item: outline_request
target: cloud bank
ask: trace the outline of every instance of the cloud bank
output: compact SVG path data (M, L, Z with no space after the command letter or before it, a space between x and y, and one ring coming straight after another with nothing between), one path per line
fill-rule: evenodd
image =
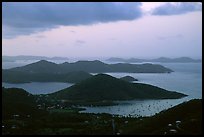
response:
M152 14L155 15L173 15L184 14L189 12L198 11L202 11L202 4L194 2L179 2L175 4L169 3L167 3L158 7L153 10Z
M20 35L27 35L32 33L64 25L64 26L71 25L88 25L102 22L101 23L117 21L126 20L133 20L141 17L142 13L140 7L141 3L132 3L124 2L126 3L103 2L95 2L97 3L91 2L87 3L81 2L62 2L58 3L54 2L41 2L37 3L33 2L23 2L19 3L11 2L4 2L2 6L2 10L3 36L5 38L11 38Z

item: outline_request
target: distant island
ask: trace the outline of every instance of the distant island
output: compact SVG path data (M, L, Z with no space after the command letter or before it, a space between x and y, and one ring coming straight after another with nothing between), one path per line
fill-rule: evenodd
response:
M37 56L29 56L22 55L18 56L2 56L2 61L5 62L13 62L17 60L68 60L68 58L66 57L51 57Z
M26 65L25 66L8 69L3 69L2 72L2 80L3 82L12 83L17 83L38 82L63 82L76 83L81 81L92 76L92 75L88 73L96 73L117 72L138 73L168 73L173 72L172 70L161 65L151 64L148 63L144 64L128 64L124 63L112 64L106 64L102 62L97 60L93 61L79 61L74 63L70 63L66 62L61 64L58 64L44 60L42 60L37 62ZM127 81L127 77L122 79L126 79ZM131 81L129 76L128 80L129 79Z
M8 70L23 72L38 73L58 73L58 74L62 73L66 73L76 71L82 71L90 73L99 73L114 72L118 72L137 73L169 73L174 71L161 65L148 63L140 64L131 64L123 63L111 64L107 64L97 60L91 61L79 61L72 63L65 62L61 64L58 64L44 60L42 60L34 63L33 63L20 67L12 68Z
M123 80L121 80L106 74L99 74L94 76L72 86L54 93L48 94L50 98L56 99L59 100L66 100L76 102L80 102L84 104L88 102L92 103L93 102L98 102L102 103L107 101L120 100L144 99L174 99L181 98L187 96L187 95L181 93L169 91L166 90L158 87L146 84L138 83L130 83Z
M137 81L139 80L137 79L136 79L130 76L126 76L122 77L119 79L130 82Z
M145 59L131 58L127 59L119 58L113 58L115 57L107 59L107 61L116 62L121 62L132 63L147 62L154 62L169 63L197 63L203 61L200 59L194 59L187 57L174 58L170 58L162 57L154 59Z

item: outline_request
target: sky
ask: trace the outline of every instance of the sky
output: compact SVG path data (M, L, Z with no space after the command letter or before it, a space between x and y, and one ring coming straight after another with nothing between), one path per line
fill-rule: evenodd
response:
M134 57L145 58L168 57L181 57L185 56L195 58L202 58L202 3L196 2L111 2L77 2L62 2L58 3L54 2L17 2L2 2L2 55L14 56L19 55L45 56L52 57L56 56L65 57L120 57L127 58Z

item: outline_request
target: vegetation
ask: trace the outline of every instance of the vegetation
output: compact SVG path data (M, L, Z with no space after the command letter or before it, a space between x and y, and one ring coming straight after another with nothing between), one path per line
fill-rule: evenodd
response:
M181 93L168 91L164 89L150 85L138 83L130 83L113 77L109 75L103 74L99 74L80 82L70 87L54 93L49 94L49 97L52 97L61 100L69 100L85 102L104 101L109 100L107 101L120 100L143 99L172 99L184 97L185 95Z
M64 106L59 102L51 100L45 100L49 98L41 97L46 95L41 95L35 96L28 93L22 89L18 89L14 88L8 89L2 88L2 108L3 106L2 115L3 113L2 122L2 134L5 135L108 135L115 134L119 135L128 134L133 134L137 135L142 134L157 134L155 135L172 134L195 135L202 134L202 100L198 99L189 101L169 109L151 117L140 117L136 118L130 117L119 117L116 115L104 114L93 114L79 113L80 108L75 108L72 106ZM55 107L50 107L54 104Z
M73 63L67 63L67 62L60 64L56 64L52 62L49 62L45 60L42 60L37 62L26 65L25 66L2 70L2 80L3 82L12 83L18 83L39 82L63 82L76 83L86 79L92 76L90 73L116 72L122 72L143 73L169 73L173 71L160 65L152 64L142 64L138 65L134 64L106 64L102 62L95 60L97 61L80 61ZM129 81L136 80L129 77L127 77L121 78Z
M38 109L36 99L37 98L33 95L29 93L22 89L15 88L11 88L7 89L2 87L2 118L5 119L9 119L15 117L14 115L19 115L22 117L27 117L27 115L31 115L32 113L32 116L36 117L40 116L46 112L39 110Z
M2 73L2 80L3 82L12 83L21 83L38 82L61 82L76 83L88 78L90 78L92 75L86 72L78 71L70 72L65 74L55 73L38 73L26 72L22 72L10 70L3 70Z
M165 111L163 111L151 117L144 118L142 122L134 123L134 122L129 124L129 126L126 126L124 130L125 130L124 134L161 134L165 135L176 134L185 135L202 134L202 100L200 99L195 99L188 102L185 102L176 106Z
M130 82L134 81L138 81L138 80L130 76L125 76L119 79Z
M102 62L97 60L93 61L78 61L74 63L67 63L67 62L60 64L56 64L52 62L49 62L45 60L42 60L37 62L20 67L9 69L10 70L22 72L42 73L57 73L64 74L69 72L78 71L84 71L90 73L96 73L115 72L121 72L140 73L168 73L173 72L172 70L160 65L154 64L148 64L150 63L142 64L125 64L121 63L115 64L106 64Z

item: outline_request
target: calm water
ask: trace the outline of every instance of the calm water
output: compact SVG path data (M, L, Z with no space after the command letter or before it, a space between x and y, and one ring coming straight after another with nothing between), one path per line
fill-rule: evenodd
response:
M80 112L85 113L106 113L122 115L127 116L129 115L134 116L150 116L163 110L171 107L181 103L188 100L195 98L202 98L202 63L157 63L169 68L176 72L165 74L153 74L131 73L106 73L118 78L129 75L137 79L142 83L146 83L164 88L173 91L177 91L186 94L190 96L180 99L156 100L140 100L124 101L120 101L118 106L114 106L92 107L83 107L87 110ZM35 94L42 94L54 92L67 87L73 85L69 83L50 83L44 82L46 83L32 82L34 83L19 84L15 84L1 83L6 87L16 87L23 88L29 92ZM18 66L20 63L25 65L26 64L32 63L28 61L26 62L19 62L12 64L14 65L2 64L4 68L9 68ZM64 62L59 60L53 62L60 63ZM105 62L108 63L110 62Z
M106 73L108 74L118 78L128 75L129 75L139 80L140 83L146 83L164 88L165 89L173 91L177 91L188 95L190 95L186 97L181 99L149 100L140 100L124 101L120 101L118 106L92 107L83 107L87 109L81 113L107 113L126 116L135 116L133 117L142 116L150 116L155 114L163 110L170 108L183 102L191 99L198 98L202 98L202 64L200 63L162 63L162 65L167 67L175 71L175 72L168 74L170 73L164 74L159 74L125 73Z
M43 94L52 93L71 86L74 84L70 83L54 82L35 82L19 84L15 84L5 83L3 81L2 86L3 86L7 88L11 88L14 87L18 88L22 88L27 91L33 94ZM4 69L8 69L16 67L24 66L25 65L39 61L40 60L18 60L14 62L2 62L2 68ZM68 61L66 60L47 60L57 63L62 63Z
M190 100L190 98L186 97L181 99L176 99L154 100L139 100L123 101L116 102L119 103L119 104L115 106L111 106L93 107L82 107L86 109L85 111L81 111L81 113L107 113L116 115L129 116L135 117L144 116L150 116L155 114L161 111L172 107L185 101Z

